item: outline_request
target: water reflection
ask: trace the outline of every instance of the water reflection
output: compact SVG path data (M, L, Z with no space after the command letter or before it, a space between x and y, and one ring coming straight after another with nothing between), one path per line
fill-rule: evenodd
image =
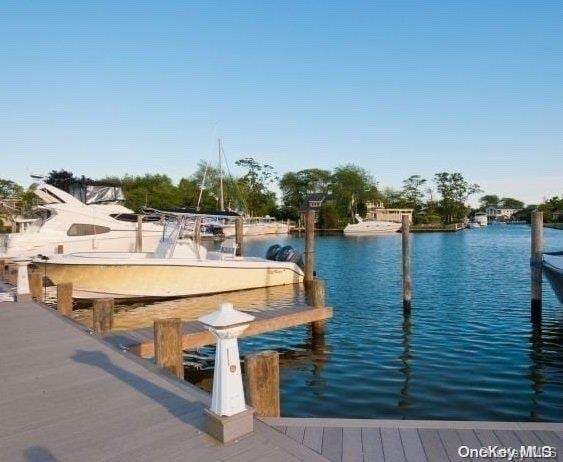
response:
M403 385L401 389L398 404L399 409L405 410L414 403L410 394L411 374L411 363L412 359L411 344L411 338L412 334L411 330L412 324L410 310L404 314L402 326L402 346L403 350L400 358L402 365L400 369L403 375Z
M543 374L543 348L542 327L541 316L538 318L533 316L530 339L530 357L531 361L530 372L530 377L532 390L530 416L531 420L537 421L542 420L539 411L539 398L541 394L543 385L545 381Z

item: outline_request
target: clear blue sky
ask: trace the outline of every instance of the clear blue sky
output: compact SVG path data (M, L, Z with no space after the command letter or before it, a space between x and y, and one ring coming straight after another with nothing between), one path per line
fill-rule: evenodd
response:
M557 1L375 1L232 2L192 1L39 2L17 0L0 3L0 176L27 184L26 169L41 173L61 168L92 177L153 172L167 173L176 180L191 173L200 158L215 159L216 135L222 136L230 161L249 155L271 164L280 172L317 166L327 168L352 161L370 170L382 186L397 186L412 173L430 177L439 170L461 171L469 181L480 183L487 192L518 196L531 203L563 191L563 2Z

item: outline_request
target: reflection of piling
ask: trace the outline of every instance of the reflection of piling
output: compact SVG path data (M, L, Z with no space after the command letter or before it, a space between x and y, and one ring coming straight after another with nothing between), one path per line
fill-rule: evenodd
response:
M243 228L244 228L242 216L235 219L235 234L236 252L236 256L242 256L243 254Z
M245 366L246 388L247 397L249 404L255 409L257 417L280 417L279 364L279 354L275 351L263 351L245 356Z
M135 246L135 251L138 252L142 252L143 250L143 241L142 237L143 221L143 215L137 215L136 239Z
M96 334L104 334L110 332L113 328L114 299L109 298L105 298L101 299L96 299L93 304L93 329Z
M531 268L531 303L532 317L541 316L542 302L542 287L543 233L543 213L538 211L533 211L531 218L531 258L530 262Z
M408 313L411 309L412 286L411 277L411 261L410 238L410 219L408 215L402 215L402 263L403 285L403 303L404 311Z
M62 315L67 316L71 316L73 307L73 287L72 283L61 283L57 285L57 309Z
M315 254L314 242L315 238L315 212L312 210L308 210L306 215L305 226L305 254L304 283L306 287L311 284L314 278Z
M30 291L32 298L38 301L43 301L43 277L39 270L36 270L31 273L29 277Z
M168 319L159 319L154 321L154 338L155 358L156 364L160 367L168 369L178 377L184 379L184 374L182 344L181 318L170 318Z

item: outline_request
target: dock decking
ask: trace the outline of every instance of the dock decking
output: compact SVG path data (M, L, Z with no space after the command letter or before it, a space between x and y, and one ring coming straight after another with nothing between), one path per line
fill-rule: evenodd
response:
M190 384L174 379L133 354L121 352L91 335L72 321L63 318L53 311L33 303L21 304L3 301L0 309L0 461L157 461L266 460L271 461L324 460L320 455L260 422L256 421L254 434L235 443L222 445L203 432L203 408L209 406L209 396Z
M327 319L332 317L332 308L326 307L313 307L306 305L269 310L248 312L256 318L244 333L243 337L256 335L297 326ZM146 358L154 356L154 331L152 327L126 331L118 331L105 335L104 340L115 346L127 349L142 357ZM183 322L182 327L183 332L182 345L185 350L192 349L215 343L215 339L205 326L198 321Z
M476 449L489 446L510 447L519 450L521 446L551 446L557 448L558 458L549 460L563 460L563 423L520 423L498 422L381 420L296 418L269 418L263 420L279 431L334 462L372 461L405 462L454 462L470 460L459 455L458 448L463 445ZM508 460L505 458L471 458L478 461L493 460ZM524 460L540 460L537 458L524 458Z

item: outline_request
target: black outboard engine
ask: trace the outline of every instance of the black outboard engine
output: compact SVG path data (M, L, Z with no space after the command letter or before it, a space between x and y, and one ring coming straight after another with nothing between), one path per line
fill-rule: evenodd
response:
M277 254L276 259L278 261L283 261L292 262L303 268L303 260L302 255L291 246L288 245L281 248Z
M266 259L275 261L277 258L277 256L282 247L278 244L277 244L270 246L267 251L265 257Z

